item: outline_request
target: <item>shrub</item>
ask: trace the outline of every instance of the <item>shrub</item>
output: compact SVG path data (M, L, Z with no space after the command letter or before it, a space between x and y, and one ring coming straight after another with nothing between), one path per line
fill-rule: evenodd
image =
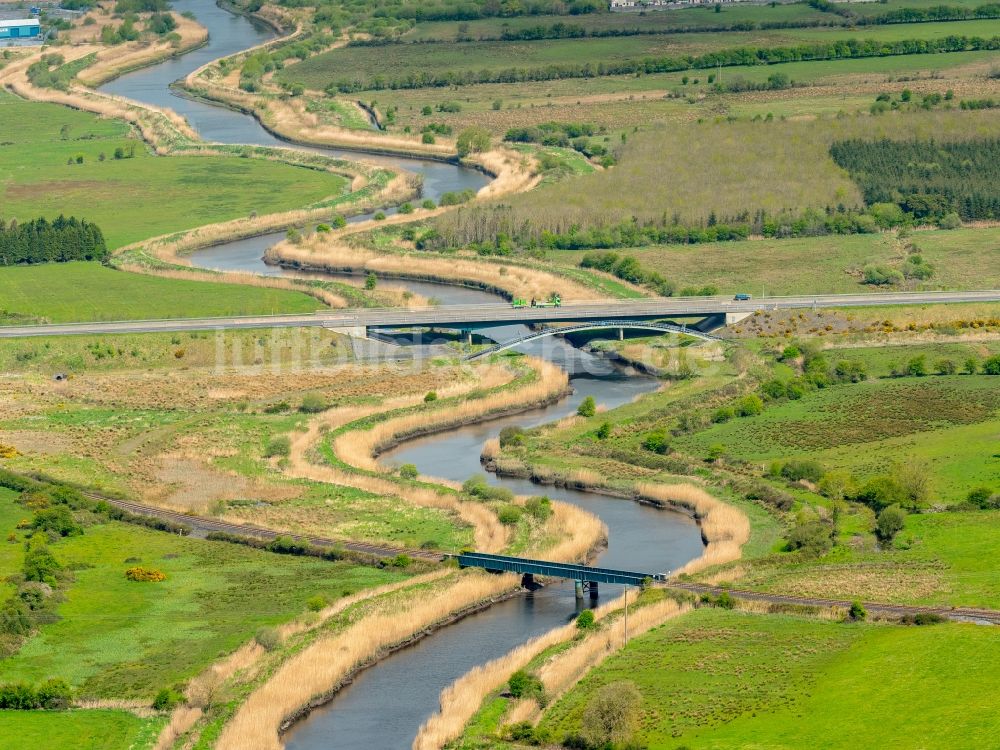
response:
M644 449L655 453L663 455L668 453L670 449L668 434L663 430L656 430L646 435L642 444Z
M415 464L410 463L399 466L399 474L401 478L412 480L417 478L419 471Z
M993 491L988 487L982 486L970 490L967 496L967 502L979 508L985 508L990 507L993 496Z
M438 398L436 391L430 391L425 394L423 401L426 403L430 403L436 401Z
M538 520L546 520L552 515L552 507L551 500L545 496L536 496L528 499L525 504L525 511Z
M303 396L299 409L302 413L318 413L328 409L328 404L324 396L318 393L308 393Z
M84 530L75 520L72 513L66 505L59 505L50 508L41 510L36 513L31 525L31 528L48 532L64 537L82 535Z
M44 544L32 543L26 552L23 563L23 570L26 580L55 584L55 577L62 567Z
M596 432L596 437L600 440L605 440L610 436L611 432L611 423L606 421L601 424Z
M138 566L127 569L124 576L129 580L137 582L161 582L166 580L166 576L163 572L156 569L149 569Z
M275 650L280 646L282 641L280 633L276 628L268 627L261 627L256 633L254 637L255 641L266 651L270 652Z
M790 459L783 464L780 472L781 476L791 481L806 480L813 483L819 482L824 475L825 471L822 465L818 462L814 460L804 459Z
M152 709L159 711L170 711L184 701L184 696L177 690L173 688L162 688L156 695L152 703Z
M584 631L595 629L597 625L596 619L593 611L589 609L585 609L578 614L576 621L576 626L579 630Z
M876 521L876 533L881 540L885 542L891 542L895 537L903 528L905 524L906 513L897 505L890 505L879 512Z
M993 355L985 360L982 365L982 373L988 375L1000 375L1000 355Z
M64 709L68 707L72 697L72 693L66 682L61 679L50 679L40 684L37 688L27 683L13 683L0 685L0 709L21 710L47 709L52 710Z
M398 554L389 560L389 566L397 568L405 568L410 566L412 562L412 558L405 554Z
M863 272L863 284L880 286L896 284L903 282L903 274L899 271L883 264L869 264L864 267Z
M328 601L326 597L320 594L318 594L309 598L306 602L306 606L309 611L318 612L324 609L328 605Z
M512 674L508 681L508 688L511 695L516 698L532 697L541 695L543 691L543 687L541 681L533 674L524 670L518 670Z
M956 373L957 369L956 363L950 359L940 359L935 364L935 370L940 375L952 375Z
M737 405L738 414L742 417L755 416L762 413L764 406L762 399L755 394L749 394L740 399Z
M502 428L499 434L499 443L502 448L519 446L523 444L525 439L525 429L516 425L512 425Z
M580 404L577 410L577 414L584 417L593 417L596 413L596 403L593 396L587 396Z
M582 727L584 735L591 743L600 747L620 745L629 742L635 729L642 700L642 696L637 686L632 681L621 681L608 684L599 689L590 700L582 719Z
M488 150L490 146L490 134L488 130L480 127L471 127L462 131L458 136L456 143L457 151L459 156L464 157L472 153L480 153Z
M804 555L819 556L829 551L832 546L831 529L821 521L806 521L796 525L789 534L786 546L787 551L801 551Z
M714 412L712 416L712 421L716 423L723 423L733 419L736 415L736 410L730 406L721 407Z
M946 621L946 618L939 614L934 612L919 612L921 613L904 615L899 621L902 625L922 626L942 623Z
M502 524L510 526L517 524L522 515L522 510L517 506L508 504L500 508L497 513L498 519Z
M870 479L862 486L853 499L869 506L878 511L891 505L904 505L909 504L910 498L907 492L893 477L882 475Z
M866 610L860 601L855 600L852 603L848 612L848 618L853 621L861 621L865 620L867 616L867 612Z
M271 437L265 448L264 456L268 458L275 457L287 457L290 453L290 438L285 435Z

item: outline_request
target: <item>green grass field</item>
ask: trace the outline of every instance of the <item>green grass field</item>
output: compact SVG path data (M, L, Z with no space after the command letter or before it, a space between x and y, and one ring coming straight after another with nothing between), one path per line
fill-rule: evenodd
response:
M915 604L1000 608L1000 567L991 551L995 541L995 531L1000 515L997 511L918 514L907 516L905 527L890 550L875 550L872 545L861 543L861 537L850 539L822 557L809 559L769 557L751 561L739 581L740 586L796 595L897 602Z
M9 318L2 323L17 323L17 319L8 316L23 316L55 323L82 321L143 319L309 312L325 307L318 300L303 293L233 284L169 279L120 271L89 262L70 263L0 268L0 304Z
M714 285L724 294L743 292L772 295L823 293L859 293L871 289L861 283L861 268L870 263L895 263L899 256L899 244L891 234L869 234L756 240L695 245L666 245L635 249L617 249L618 254L635 256L644 268L658 271L679 287ZM1000 283L1000 270L991 260L1000 241L1000 228L917 232L908 240L919 248L921 254L936 270L927 284L935 288L970 289L996 288ZM585 251L552 251L548 256L560 266L576 268Z
M321 593L331 601L359 589L401 579L402 573L343 563L276 555L230 544L189 539L117 523L88 526L84 535L61 540L50 548L62 565L74 571L75 579L66 592L66 600L58 608L60 621L47 625L3 665L4 680L36 682L54 676L70 681L81 697L116 698L150 698L160 689L191 677L215 659L253 637L259 627L282 623L305 611L306 599ZM135 564L162 570L168 577L163 583L136 583L125 579L124 570ZM4 536L12 530L13 520L30 514L7 498L1 498ZM18 562L2 572L8 576L20 568Z
M761 416L738 419L676 439L677 449L696 455L706 455L711 445L722 444L733 456L754 462L808 455L831 469L844 469L866 478L884 471L903 457L919 458L930 474L931 503L952 503L963 499L970 488L996 478L996 434L1000 427L1000 384L994 376L956 376L876 380L850 385L839 385L810 393L800 400L769 405ZM839 355L830 353L835 362Z
M566 232L570 226L591 227L637 219L641 222L670 223L675 217L686 226L709 220L713 212L720 221L746 213L752 217L761 209L773 214L789 211L797 214L806 208L855 207L863 204L857 187L829 156L830 143L849 138L934 138L959 140L984 136L994 129L992 114L954 111L924 111L875 117L863 116L824 119L815 121L709 122L654 127L628 135L624 144L617 140L618 163L614 168L543 186L527 194L516 194L502 199L509 208L510 225L523 232L525 225L538 236L542 230ZM710 250L706 262L717 269L732 261L744 283L750 275L767 281L767 274L757 272L752 256L727 258L731 248L760 249L765 254L770 244L746 243L739 245L726 244L714 262ZM671 280L691 270L670 260L700 255L702 247L672 249L659 269ZM463 238L457 218L446 214L436 221L444 236ZM838 237L829 240L836 250L841 242L859 256L871 239ZM790 272L784 260L774 263L778 280L794 272L804 278L814 268L806 264ZM969 240L969 249L989 253L991 235ZM959 234L958 242L943 240L939 246L956 246L966 253ZM837 260L823 259L824 266L836 268ZM974 275L965 267L967 280ZM842 278L831 282L842 286Z
M507 28L512 32L557 24L584 29L589 33L599 33L617 30L637 30L647 33L666 33L696 29L720 28L726 29L738 23L830 23L836 19L803 3L784 3L775 5L725 5L718 14L709 6L664 11L609 13L593 13L573 17L559 16L529 16L486 18L463 22L421 22L400 38L403 42L454 41L464 38L473 40L498 38Z
M163 722L161 718L143 719L124 711L102 710L75 710L63 712L0 711L0 736L5 750L37 750L42 747L48 750L108 750L115 749L142 750L152 745Z
M348 182L340 176L268 161L222 157L156 157L148 153L144 144L130 137L128 125L56 105L26 101L0 92L0 122L4 123L0 153L0 210L4 219L26 220L40 216L77 215L100 225L111 248L165 233L246 216L255 211L260 215L298 208L344 192ZM115 148L135 148L135 158L113 159ZM82 155L83 164L74 163Z
M635 681L643 696L641 720L634 738L652 750L727 750L786 750L809 747L843 750L860 746L914 748L979 748L991 745L1000 721L990 709L991 693L1000 686L1000 675L992 666L1000 655L1000 644L988 627L951 624L923 627L855 625L777 615L765 616L715 610L700 610L672 621L637 639L585 677L579 685L548 709L541 724L560 733L576 731L590 696L602 685L621 680Z
M374 81L378 77L388 80L404 77L407 70L434 75L449 72L492 71L509 69L515 63L522 68L602 62L611 63L623 60L703 54L715 50L743 47L778 47L812 43L829 43L850 39L869 39L886 42L907 39L938 39L953 35L990 37L1000 32L1000 20L990 20L875 26L862 29L825 28L787 29L768 31L689 33L675 35L503 42L499 41L398 45L378 48L377 54L365 47L343 47L326 52L278 72L276 79L287 83L300 82L313 89L322 89L332 82L342 80Z

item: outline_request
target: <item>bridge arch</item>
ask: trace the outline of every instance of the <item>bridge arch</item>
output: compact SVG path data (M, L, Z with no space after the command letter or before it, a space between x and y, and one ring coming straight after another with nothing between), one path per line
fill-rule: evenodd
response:
M508 350L526 342L553 335L607 329L633 329L648 330L664 333L679 333L706 341L723 341L723 337L675 324L636 320L611 320L609 321L592 321L564 326L551 326L493 346L467 356L465 360L471 360Z

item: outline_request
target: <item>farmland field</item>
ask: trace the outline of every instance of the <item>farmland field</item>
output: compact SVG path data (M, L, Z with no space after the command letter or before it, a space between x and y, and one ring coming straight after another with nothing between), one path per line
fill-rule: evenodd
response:
M711 284L725 294L745 291L773 295L858 292L866 289L861 282L861 270L868 263L894 263L899 258L900 244L891 234L858 235L756 240L705 244L697 246L665 245L634 249L626 248L615 250L621 255L633 256L645 267L659 272L676 283L678 288ZM990 261L1000 240L1000 230L993 228L918 232L910 239L935 270L930 284L935 287L954 289L996 288L1000 284L1000 275L993 275L993 265ZM549 257L560 266L577 267L585 251L553 251Z
M106 750L110 748L142 748L151 744L163 722L160 718L142 719L127 711L99 710L76 710L62 713L46 712L0 711L0 733L4 738L4 750L36 750L41 747L51 750Z
M116 523L89 526L83 536L68 538L51 546L58 562L76 571L65 602L58 607L60 621L47 625L14 656L4 661L5 680L37 682L50 677L62 677L86 697L151 698L159 689L190 678L207 664L251 638L258 628L278 624L304 611L307 598L321 594L332 600L365 587L400 579L401 574L343 563L276 555L224 543L192 540ZM158 584L138 584L125 578L124 569L137 563L162 570L168 579Z
M987 136L994 128L991 113L939 112L892 113L881 117L849 117L816 121L704 122L675 127L659 126L630 135L618 147L618 164L612 169L541 187L531 193L507 198L501 204L509 206L511 227L530 226L529 234L536 237L541 230L565 232L573 225L585 227L607 225L635 217L638 221L700 223L714 215L723 222L744 212L752 216L762 209L768 213L799 212L804 208L857 207L863 203L857 187L827 152L832 141L853 137L902 139L928 137L963 139ZM439 219L438 228L447 235L457 221L452 214Z
M316 298L299 292L222 283L168 279L114 270L89 261L72 263L0 268L0 301L7 316L22 316L57 323L61 322L189 317L308 312L324 307Z
M111 249L169 232L247 216L253 211L260 215L298 208L344 192L347 180L337 175L260 160L202 156L186 157L156 157L149 153L143 143L129 136L129 127L123 122L105 119L57 105L25 101L3 92L0 96L0 122L4 123L0 160L0 209L4 219L26 221L39 216L76 215L100 226ZM116 149L135 154L133 158L114 159Z
M668 623L639 638L595 670L547 712L542 725L561 734L578 728L588 699L600 686L619 680L634 680L642 695L641 720L636 739L652 748L690 747L700 750L734 748L855 748L859 736L876 746L978 748L1000 728L995 718L983 720L987 692L968 693L959 686L996 684L997 678L987 659L1000 656L989 628L956 624L911 628L849 625L777 615L768 616L700 610Z
M969 487L990 482L996 476L997 466L995 437L1000 426L1000 389L993 376L933 376L921 379L907 378L882 380L832 387L807 395L804 399L770 406L760 416L719 425L677 440L678 448L702 456L712 445L721 444L735 456L757 462L807 454L830 468L844 469L865 477L884 471L903 454L922 463L929 470L932 502L953 503L963 499ZM903 350L896 355L903 358L910 356ZM964 450L955 452L954 445L962 445Z
M695 56L718 50L743 47L780 47L811 43L830 43L852 39L860 39L887 42L911 39L932 40L958 35L990 37L1000 32L1000 21L978 20L945 23L901 24L866 28L860 31L853 29L785 29L772 31L689 33L672 36L640 36L605 39L498 42L472 42L395 45L378 48L378 55L364 47L344 47L320 54L281 72L278 77L282 81L304 83L308 88L321 89L336 81L359 82L358 89L381 88L370 84L376 81L404 81L409 70L428 76L502 71L512 67L512 59L522 69L562 65L597 64L656 57Z

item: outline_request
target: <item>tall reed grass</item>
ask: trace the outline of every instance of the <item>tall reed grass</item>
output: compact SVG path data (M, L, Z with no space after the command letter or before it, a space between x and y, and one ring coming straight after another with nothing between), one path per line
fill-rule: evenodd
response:
M680 506L691 510L699 522L706 547L702 555L676 570L673 574L691 573L705 568L739 559L742 546L749 540L750 532L749 519L741 510L714 497L703 489L689 484L666 485L649 483L636 484L636 491L641 499L663 504Z
M602 293L554 273L512 264L500 264L466 258L447 258L415 253L380 253L349 245L332 232L314 235L301 244L284 242L268 249L264 258L269 262L330 271L370 271L381 275L478 285L516 297L545 299L554 291L559 291L564 300L592 300L602 298Z
M392 600L384 602L372 613L336 634L320 638L300 651L279 667L268 681L252 693L224 729L216 745L217 750L281 750L278 730L289 717L314 701L327 695L359 668L457 612L493 599L519 586L517 575L498 576L468 572L460 575L454 585L440 591L417 591L405 601Z
M374 457L387 447L409 436L428 433L475 421L513 409L526 409L562 395L568 387L568 377L564 371L547 361L530 359L530 365L538 375L533 382L515 389L495 391L481 398L470 399L443 409L423 410L381 422L364 431L351 431L335 439L332 444L335 454L347 463L372 471L381 469ZM493 377L498 373L495 369L488 369L485 375ZM485 381L481 387L490 388L498 384Z

